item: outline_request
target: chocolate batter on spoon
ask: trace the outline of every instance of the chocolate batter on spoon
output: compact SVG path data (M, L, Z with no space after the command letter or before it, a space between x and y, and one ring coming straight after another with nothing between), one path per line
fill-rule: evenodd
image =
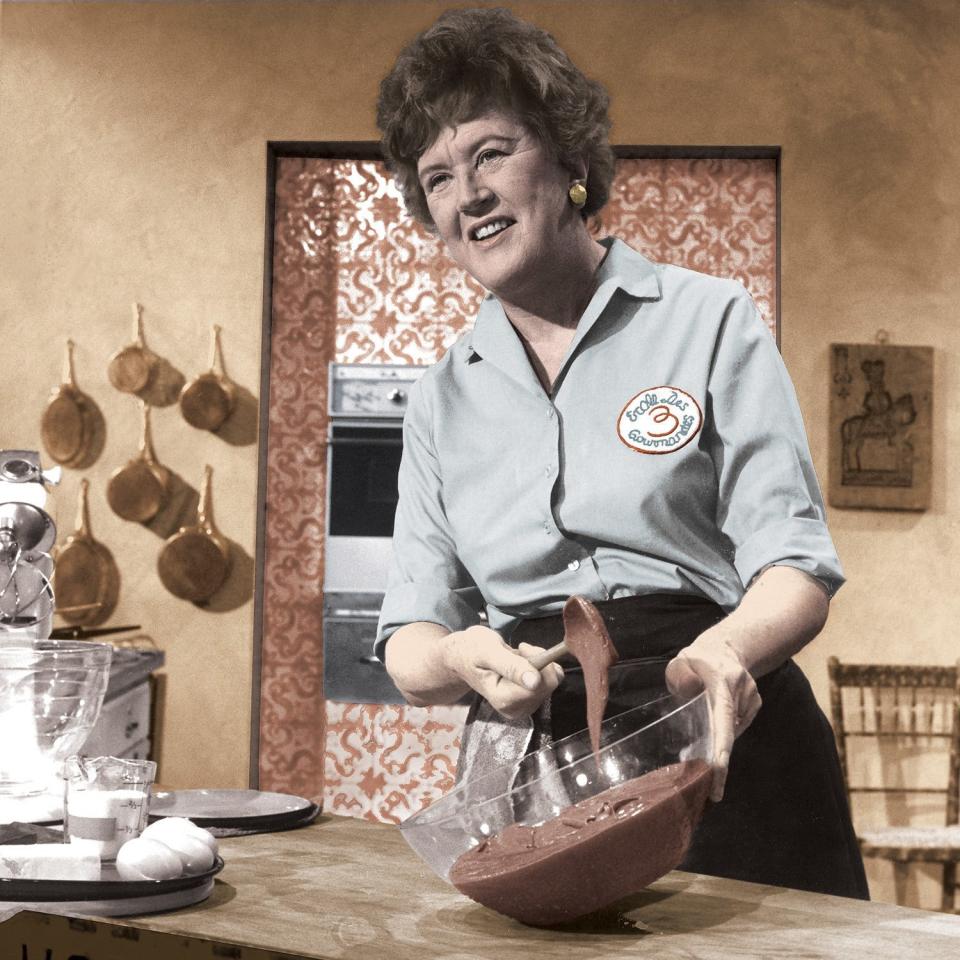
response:
M595 606L583 597L574 595L567 600L563 609L563 618L565 633L564 641L568 650L579 662L583 671L586 694L587 722L594 757L599 765L600 730L607 703L609 690L608 677L609 668L615 664L619 658L602 618Z
M528 661L538 670L568 654L572 654L580 663L583 673L587 704L587 724L595 757L599 763L599 743L600 729L608 698L608 671L618 660L618 655L599 612L591 602L581 596L576 595L569 597L563 608L564 638L561 643L530 656Z

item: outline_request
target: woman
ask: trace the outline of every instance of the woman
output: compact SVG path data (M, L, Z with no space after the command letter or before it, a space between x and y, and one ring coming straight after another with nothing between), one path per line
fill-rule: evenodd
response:
M376 649L399 689L415 705L451 703L472 692L460 773L518 757L534 734L558 737L584 725L582 692L556 663L536 672L524 656L563 635L557 612L573 593L597 602L623 660L667 654L667 683L682 695L707 690L717 732L714 798L683 867L700 872L859 897L868 895L829 728L792 656L820 631L843 577L828 531L795 395L775 346L742 285L647 261L620 241L592 239L585 220L605 204L613 174L606 93L573 65L549 35L500 9L449 11L405 49L381 85L378 115L384 145L411 213L438 233L451 257L489 291L473 328L416 385L406 416L392 567Z

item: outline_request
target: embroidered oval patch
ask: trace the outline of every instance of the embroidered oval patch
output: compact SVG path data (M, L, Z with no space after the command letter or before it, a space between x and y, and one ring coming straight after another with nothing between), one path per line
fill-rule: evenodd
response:
M674 386L664 385L645 389L630 399L621 411L617 423L617 432L621 441L636 452L652 454L663 454L673 452L688 444L701 429L703 417L699 404L688 392Z

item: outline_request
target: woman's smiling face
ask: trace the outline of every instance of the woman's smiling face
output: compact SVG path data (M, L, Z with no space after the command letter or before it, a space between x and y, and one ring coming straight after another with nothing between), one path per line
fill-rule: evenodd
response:
M569 202L568 189L577 177L558 163L551 150L511 113L493 111L443 130L418 161L418 174L431 216L450 256L479 283L506 302L519 303L525 295L550 286L558 265L564 262L563 252L570 231L583 228L578 210Z

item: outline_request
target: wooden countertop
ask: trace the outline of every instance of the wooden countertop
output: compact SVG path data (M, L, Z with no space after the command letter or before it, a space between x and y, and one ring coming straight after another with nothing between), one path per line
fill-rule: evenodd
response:
M221 851L226 863L207 902L167 914L101 921L140 929L203 938L309 958L349 958L353 960L505 960L655 957L659 960L834 958L845 960L857 957L935 960L960 957L960 917L674 872L605 916L559 932L530 928L478 906L431 873L406 844L396 827L325 815L308 828L221 840Z

